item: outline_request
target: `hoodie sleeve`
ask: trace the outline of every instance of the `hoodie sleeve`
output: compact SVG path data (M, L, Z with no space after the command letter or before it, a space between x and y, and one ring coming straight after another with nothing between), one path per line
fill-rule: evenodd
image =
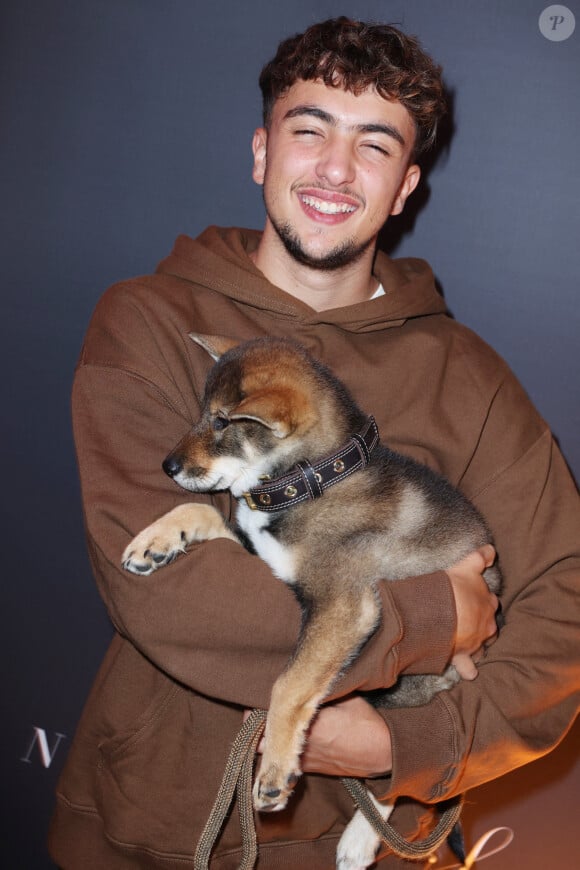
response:
M196 545L172 564L147 577L132 575L121 568L121 554L133 535L178 504L193 499L162 473L161 461L198 416L198 393L209 363L203 352L189 343L185 329L174 330L170 340L164 339L173 315L148 317L146 304L137 304L134 288L118 288L103 298L90 326L73 386L73 420L90 557L99 590L116 630L164 672L198 692L244 706L268 707L271 687L288 660L300 630L300 611L294 596L285 584L273 577L267 565L235 543L224 539ZM341 694L363 683L369 689L393 683L402 666L434 663L441 670L448 658L454 631L454 617L446 617L446 630L435 646L435 632L413 601L423 600L424 579L419 578L400 591L400 613L393 592L384 588L384 619L363 658L368 660L347 673ZM433 582L442 597L441 612L446 611L451 590L444 574L436 575ZM416 612L417 632L407 623L404 634L402 612ZM230 500L220 495L216 505L227 515ZM209 497L194 497L207 502Z
M578 643L580 618L580 498L559 449L516 381L508 379L497 394L462 485L487 519L494 534L504 578L503 604L506 622L497 640L488 650L474 682L462 682L423 707L382 711L392 735L393 753L392 779L383 786L389 796L404 795L428 802L445 799L497 777L548 752L563 738L577 714L580 694L580 647Z

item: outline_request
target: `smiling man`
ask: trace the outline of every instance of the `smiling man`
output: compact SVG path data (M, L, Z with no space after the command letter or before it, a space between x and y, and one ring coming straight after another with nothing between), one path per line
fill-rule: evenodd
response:
M444 104L440 70L413 39L395 28L338 18L321 23L282 43L259 79L265 103L263 123L253 137L253 177L263 188L266 216L264 231L210 228L195 240L182 236L154 275L118 284L102 297L89 328L73 386L74 425L88 537L95 577L117 631L86 706L60 782L50 838L51 856L65 870L125 870L193 868L195 849L217 792L228 753L248 708L267 708L273 684L289 659L300 631L300 609L291 591L258 558L227 539L204 542L149 579L123 572L120 556L131 538L153 520L190 497L163 473L161 461L197 419L210 359L188 336L191 331L248 339L266 335L295 338L338 374L366 412L375 416L385 443L440 470L475 502L493 531L504 575L505 627L493 644L496 605L480 574L495 558L492 546L476 552L445 572L376 584L383 616L379 628L336 685L311 730L302 760L303 776L286 811L258 815L259 870L331 870L338 842L354 810L338 777L362 776L379 800L399 800L391 821L405 836L416 838L435 804L546 753L561 739L576 714L579 679L577 604L580 510L577 492L552 436L506 365L488 346L448 316L427 263L414 259L392 260L377 250L377 235L390 215L399 214L420 181L420 156L433 144ZM453 658L465 680L421 707L376 711L360 693L393 685L400 674L441 673ZM213 870L235 870L243 859L238 813L230 813L211 857ZM376 861L381 868L408 866L382 847ZM212 499L227 517L233 512L228 493Z
M398 214L419 181L420 169L411 159L415 143L415 131L412 118L400 103L385 100L372 87L357 95L317 80L304 82L299 80L275 103L267 126L256 131L253 142L254 160L253 178L258 183L263 184L267 218L261 242L254 256L255 265L275 284L285 287L290 279L294 295L317 309L346 305L369 299L378 286L372 270L377 235L390 214Z

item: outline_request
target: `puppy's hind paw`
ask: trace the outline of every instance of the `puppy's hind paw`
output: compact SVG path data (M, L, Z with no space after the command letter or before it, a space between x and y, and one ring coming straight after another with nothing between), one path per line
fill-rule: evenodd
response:
M359 809L355 814L345 829L338 844L336 866L337 870L364 870L374 864L376 855L380 845L380 838ZM382 817L386 822L392 810L392 806L379 804L371 795L371 799Z

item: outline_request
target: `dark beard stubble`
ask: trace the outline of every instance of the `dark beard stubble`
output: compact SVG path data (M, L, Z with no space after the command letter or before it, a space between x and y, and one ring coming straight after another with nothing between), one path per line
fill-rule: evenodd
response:
M305 251L299 238L289 223L278 224L269 218L276 232L290 256L301 264L320 271L330 271L337 270L354 263L361 258L373 242L373 240L363 243L357 244L354 239L347 239L341 244L326 254L319 257L312 256Z

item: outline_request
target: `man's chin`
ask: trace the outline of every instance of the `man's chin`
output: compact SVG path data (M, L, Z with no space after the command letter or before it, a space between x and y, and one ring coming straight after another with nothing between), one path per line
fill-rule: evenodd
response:
M354 239L347 239L339 245L326 251L317 251L309 252L295 232L289 226L275 227L276 231L289 255L300 264L319 271L332 271L341 269L354 263L360 259L372 243L372 239L362 244Z

